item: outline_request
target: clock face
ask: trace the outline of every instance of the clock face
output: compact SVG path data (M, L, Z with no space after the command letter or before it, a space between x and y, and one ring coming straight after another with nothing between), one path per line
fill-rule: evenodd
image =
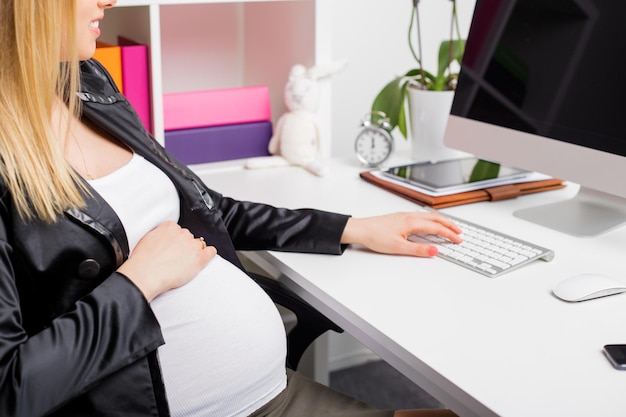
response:
M383 129L372 127L365 127L359 134L355 143L355 150L358 158L364 163L368 165L373 166L380 164L388 158L392 151L392 141L389 134Z

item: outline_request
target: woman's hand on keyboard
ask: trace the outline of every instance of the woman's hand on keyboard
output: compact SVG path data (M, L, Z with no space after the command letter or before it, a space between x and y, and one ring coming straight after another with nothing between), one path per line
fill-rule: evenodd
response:
M380 253L426 257L437 255L437 247L425 243L409 241L408 237L413 234L422 233L437 235L448 239L454 243L460 243L463 239L458 235L462 232L452 221L437 213L431 212L404 212L365 218L350 218L344 230L341 241L342 244L359 244L367 248Z

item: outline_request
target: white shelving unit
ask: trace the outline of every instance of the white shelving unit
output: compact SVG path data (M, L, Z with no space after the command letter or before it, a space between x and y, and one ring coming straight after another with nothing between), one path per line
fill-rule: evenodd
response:
M154 136L160 143L164 143L162 96L167 93L260 85L269 85L273 123L285 112L283 92L291 67L300 63L307 67L331 61L332 0L249 0L245 1L217 0L119 0L116 7L105 12L105 18L101 25L103 42L117 44L117 36L122 35L149 46L151 74L151 93ZM327 340L323 339L308 350L301 367L305 373L321 382L328 382ZM323 138L330 138L331 122L331 101L330 82L321 82L321 98L318 114ZM330 152L330 144L323 147Z
M120 34L149 46L151 70L151 88L154 135L160 143L164 143L162 96L166 93L261 85L269 85L273 119L274 123L284 111L283 91L291 66L298 63L308 66L331 61L331 0L252 0L242 1L220 0L119 0L116 7L107 11L102 26L102 42L115 43ZM330 137L330 83L322 85L323 91L319 114L322 128L328 132L324 137Z

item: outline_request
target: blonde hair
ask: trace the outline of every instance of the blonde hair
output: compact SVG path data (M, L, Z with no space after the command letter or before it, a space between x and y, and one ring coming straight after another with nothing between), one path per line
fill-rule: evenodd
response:
M0 176L9 188L15 206L21 218L30 219L38 218L53 223L65 209L82 206L84 202L80 191L82 182L66 161L61 150L58 134L53 128L51 119L53 106L60 96L68 105L70 112L77 115L79 111L79 103L73 92L78 91L79 83L79 66L75 36L75 0L1 0L0 5L0 97ZM69 61L60 63L61 56L70 56Z

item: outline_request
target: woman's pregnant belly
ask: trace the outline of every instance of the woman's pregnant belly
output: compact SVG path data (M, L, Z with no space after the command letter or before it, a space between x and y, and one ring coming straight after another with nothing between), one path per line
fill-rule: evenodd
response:
M158 353L170 408L173 416L231 416L248 415L279 393L285 386L285 372L286 338L281 318L272 301L256 283L236 267L217 255L199 275L186 285L163 294L153 300L151 306L161 326L166 344L159 348Z

